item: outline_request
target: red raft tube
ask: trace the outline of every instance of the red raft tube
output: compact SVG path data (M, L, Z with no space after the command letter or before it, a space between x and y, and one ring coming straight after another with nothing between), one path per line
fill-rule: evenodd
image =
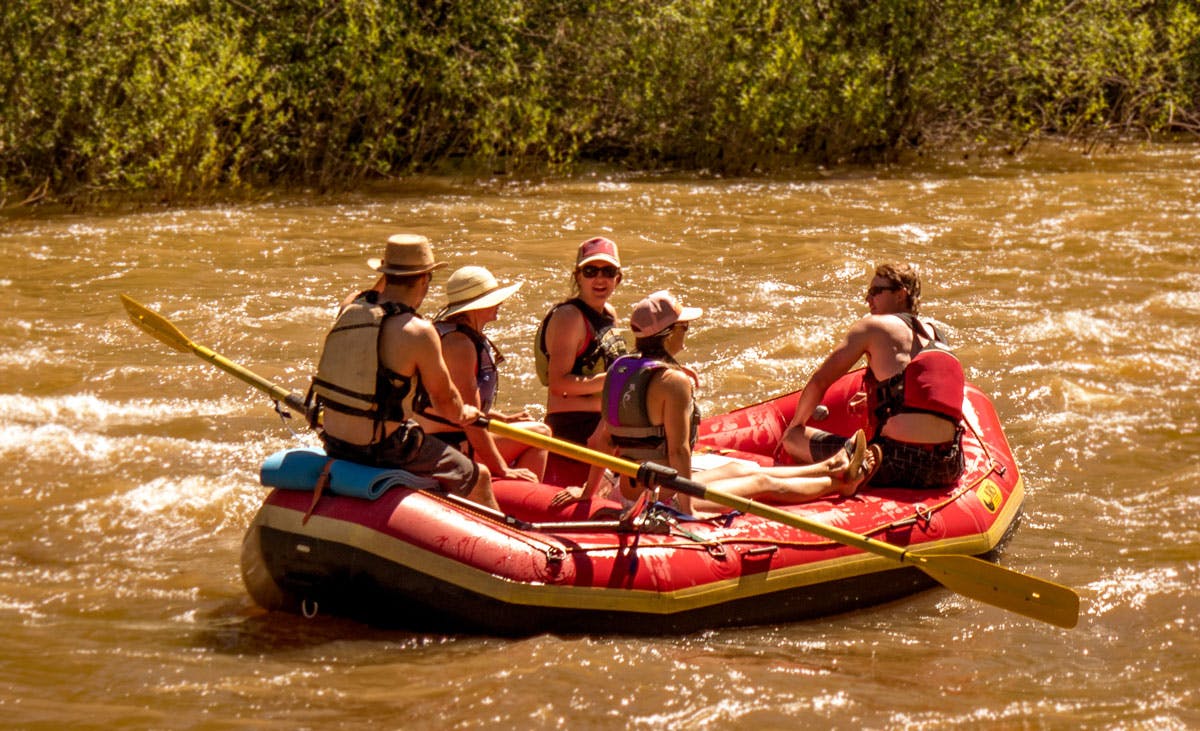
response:
M378 625L424 631L525 635L547 632L651 634L692 632L708 628L778 623L822 616L891 601L935 585L918 569L754 515L734 514L698 521L654 508L619 520L621 505L602 499L555 510L549 503L559 486L504 480L494 482L500 514L448 496L396 486L373 499L324 493L314 503L312 491L273 489L247 531L242 550L242 574L252 599L266 609L345 616ZM885 542L930 552L991 557L1016 525L1023 500L1023 481L989 398L970 383L964 392L966 472L954 487L932 490L868 488L849 498L836 497L784 508L809 518ZM703 420L696 450L698 463L734 457L771 465L799 394L795 393ZM861 384L862 370L848 373L829 390L823 402L829 413L820 428L848 435L863 424L864 415L851 413L846 404Z

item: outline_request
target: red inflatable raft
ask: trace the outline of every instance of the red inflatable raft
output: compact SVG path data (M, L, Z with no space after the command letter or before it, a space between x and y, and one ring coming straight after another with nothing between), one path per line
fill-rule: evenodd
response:
M934 584L919 570L758 516L740 514L693 522L658 510L619 523L617 503L599 500L554 510L548 505L556 486L497 480L495 489L503 514L442 495L396 487L373 500L324 494L314 506L311 492L272 490L247 532L242 555L243 576L254 600L264 607L308 614L329 613L408 629L507 634L555 632L679 633L714 627L784 622L845 611L902 597ZM964 395L966 472L954 488L933 490L866 488L851 498L833 498L786 508L809 518L893 544L931 552L992 555L1016 523L1023 499L1023 482L989 398L969 384ZM696 453L740 457L770 465L799 394L789 395L703 421ZM850 435L862 422L845 407L863 377L858 370L842 378L824 399L830 414L820 427Z

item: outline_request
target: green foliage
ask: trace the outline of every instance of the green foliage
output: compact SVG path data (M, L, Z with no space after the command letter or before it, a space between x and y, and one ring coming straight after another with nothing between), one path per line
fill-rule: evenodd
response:
M496 170L555 169L588 159L739 173L809 161L882 160L909 145L1010 141L1048 134L1090 138L1200 131L1200 10L1189 0L413 0L88 0L28 0L0 5L0 207L39 189L60 195L99 190L153 191L168 199L221 190L299 184L331 188L454 162Z

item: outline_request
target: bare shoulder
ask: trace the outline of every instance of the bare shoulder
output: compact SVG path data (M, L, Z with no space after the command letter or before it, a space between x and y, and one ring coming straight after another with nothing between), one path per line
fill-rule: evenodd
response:
M434 341L440 339L433 324L427 320L410 314L402 314L388 319L384 322L381 336L388 340L413 342L418 341Z
M583 314L574 306L559 306L552 313L546 325L545 335L547 346L553 349L553 344L557 343L561 347L567 347L578 342L582 342L586 336L586 325Z
M547 329L571 328L583 323L583 314L577 307L573 306L556 306L552 312L547 323Z
M675 368L668 368L663 370L659 380L665 391L673 395L683 395L689 398L692 396L694 385L693 378L686 371Z
M474 360L475 352L475 346L473 342L466 334L456 331L452 331L441 338L442 349L448 361L454 358L461 358Z

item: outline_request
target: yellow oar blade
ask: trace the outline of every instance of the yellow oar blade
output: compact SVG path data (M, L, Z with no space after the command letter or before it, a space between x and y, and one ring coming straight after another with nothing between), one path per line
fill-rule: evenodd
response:
M166 318L140 304L127 295L121 293L120 298L132 321L140 328L162 342L181 352L190 352L265 393L275 400L280 401L299 414L307 414L307 406L301 396L260 376L202 345L193 342Z
M193 348L192 342L177 328L168 320L137 302L127 295L121 293L120 298L131 319L137 326L157 339L182 352L190 352Z
M1032 577L974 557L956 554L948 555L920 555L906 554L905 563L911 563L952 591L1028 617L1069 629L1078 625L1079 596L1067 587L1040 578Z

